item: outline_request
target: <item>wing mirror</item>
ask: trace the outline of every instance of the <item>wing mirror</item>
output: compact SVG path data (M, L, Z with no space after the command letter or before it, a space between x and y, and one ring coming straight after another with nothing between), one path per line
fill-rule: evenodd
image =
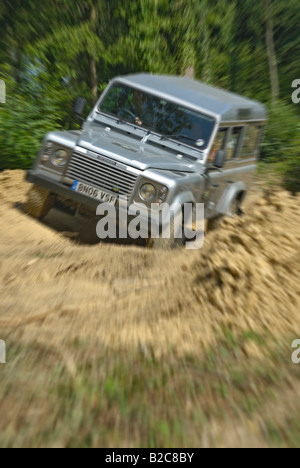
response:
M218 150L215 156L214 163L213 161L213 166L218 169L222 169L224 167L226 159L226 152L222 150Z
M76 116L80 118L80 120L84 121L85 120L81 117L83 113L87 103L86 99L82 97L78 97L75 102L73 110Z

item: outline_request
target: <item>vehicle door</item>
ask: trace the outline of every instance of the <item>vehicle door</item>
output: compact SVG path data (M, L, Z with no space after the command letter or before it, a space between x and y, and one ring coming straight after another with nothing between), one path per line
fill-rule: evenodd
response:
M225 126L220 128L217 134L207 162L208 172L208 187L206 205L206 217L210 218L215 216L217 213L216 208L225 190L234 182L232 176L234 172L233 163L241 148L243 140L244 130L244 126L235 126L229 127ZM220 170L213 167L213 161L218 150L224 150L226 154L226 161L223 169Z

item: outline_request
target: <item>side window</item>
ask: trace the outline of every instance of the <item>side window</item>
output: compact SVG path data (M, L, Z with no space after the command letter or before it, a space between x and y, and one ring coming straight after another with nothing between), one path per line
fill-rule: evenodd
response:
M258 145L260 140L261 128L260 126L256 125L248 125L245 136L244 140L244 144L241 153L241 158L244 159L255 157L258 149Z
M243 127L234 127L233 129L232 127L232 132L229 140L227 146L227 160L229 160L234 159L237 155L237 151L238 151L242 136L243 131Z
M220 128L215 138L212 149L208 158L208 162L213 162L215 158L217 151L222 150L224 150L227 136L228 128L224 127Z

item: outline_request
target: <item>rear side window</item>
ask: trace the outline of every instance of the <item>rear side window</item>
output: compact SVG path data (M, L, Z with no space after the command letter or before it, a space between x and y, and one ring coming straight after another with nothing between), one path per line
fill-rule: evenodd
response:
M228 129L229 128L223 127L221 128L220 128L215 138L212 149L209 156L208 161L209 162L213 162L215 158L217 151L226 149L225 148L226 141Z
M260 140L260 136L262 128L258 125L254 125L252 124L247 126L245 134L243 147L241 151L241 158L244 159L250 158L256 156Z
M232 130L227 146L227 160L230 160L236 158L237 156L241 141L243 131L243 127L233 127Z

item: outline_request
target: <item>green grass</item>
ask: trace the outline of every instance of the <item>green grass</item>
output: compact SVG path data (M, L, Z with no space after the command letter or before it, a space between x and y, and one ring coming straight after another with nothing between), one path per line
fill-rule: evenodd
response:
M50 446L77 447L112 446L118 447L130 445L138 447L196 447L201 445L201 435L207 430L209 434L211 421L215 421L226 429L226 421L242 417L254 421L257 416L264 418L264 407L273 403L276 410L276 397L289 388L289 381L300 379L300 367L290 365L290 350L288 346L276 345L276 357L273 346L266 345L262 337L249 332L239 337L232 336L226 331L224 339L216 349L211 349L204 355L186 357L179 360L171 356L159 359L147 358L139 353L102 354L89 360L81 358L81 342L76 340L76 374L72 374L64 361L58 362L50 351L30 344L18 344L8 341L8 364L0 368L0 447L29 446L33 447ZM300 443L300 404L292 416L278 424L267 416L264 426L260 429L259 438L270 446L295 446ZM243 349L246 341L252 341L264 347L265 360L258 361L245 355ZM82 345L83 352L87 345L84 341Z

